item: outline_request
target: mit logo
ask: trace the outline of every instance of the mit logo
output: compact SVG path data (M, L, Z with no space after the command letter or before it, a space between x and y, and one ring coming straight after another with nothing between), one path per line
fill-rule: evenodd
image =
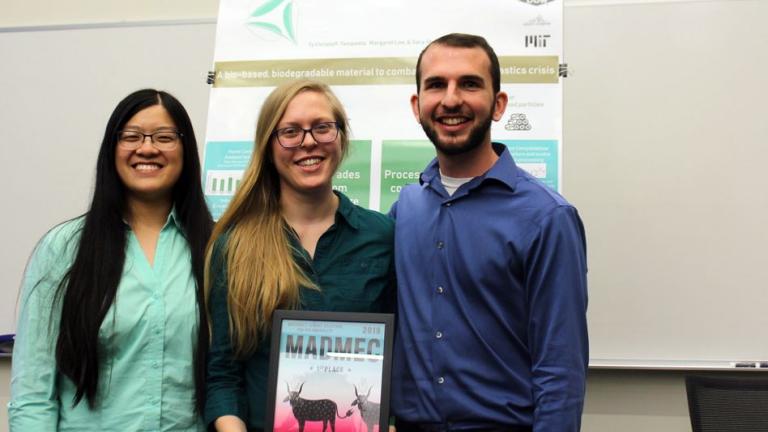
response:
M525 35L525 46L526 48L530 47L543 48L547 47L547 41L550 37L549 33L544 35Z

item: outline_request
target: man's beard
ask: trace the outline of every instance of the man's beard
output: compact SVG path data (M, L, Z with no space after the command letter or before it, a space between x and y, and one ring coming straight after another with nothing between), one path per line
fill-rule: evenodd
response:
M456 144L450 144L439 140L437 131L432 127L430 123L422 121L421 124L425 133L439 152L446 155L458 155L470 152L478 148L484 143L486 136L490 129L492 120L490 115L481 121L477 125L472 128L468 137L465 142Z

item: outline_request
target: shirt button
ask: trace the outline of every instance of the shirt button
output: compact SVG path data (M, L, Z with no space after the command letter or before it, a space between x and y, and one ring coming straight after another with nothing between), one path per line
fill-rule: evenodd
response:
M438 377L437 379L437 383L439 384L443 384L445 381L443 377Z
M436 290L438 294L442 294L444 292L444 288L442 286L438 286Z
M438 339L441 339L443 336L442 332L438 331L435 333L435 337Z
M158 368L159 364L157 361L154 361L152 364L152 365L154 368Z
M447 208L448 207L451 207L452 203L450 202L449 202L445 204Z
M443 249L444 245L444 242L442 241L438 241L436 244L437 248L439 249Z

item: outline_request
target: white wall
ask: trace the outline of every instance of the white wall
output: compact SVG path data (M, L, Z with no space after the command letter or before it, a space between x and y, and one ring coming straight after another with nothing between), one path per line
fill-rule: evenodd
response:
M14 52L15 46L4 46L3 41L14 41L18 30L44 30L58 27L86 27L90 24L108 24L126 21L149 22L166 20L176 22L215 22L218 2L214 0L139 0L131 2L92 0L76 0L72 2L52 2L45 0L27 0L23 2L5 2L0 17L0 32L11 31L0 42L0 53ZM185 102L200 140L204 137L205 115L207 111L207 92L204 77L210 64L196 64L187 66L194 71L171 82L156 82L143 75L152 71L133 74L132 78L141 82L125 84L130 87L119 94L108 94L115 87L104 84L110 77L98 77L88 86L64 80L60 88L50 90L57 95L74 91L78 86L85 91L99 92L108 110L129 91L144 86L153 86L169 90ZM73 203L58 203L55 209L31 217L52 219L40 223L40 232L24 242L4 242L0 253L4 258L16 248L24 248L24 256L16 257L21 264L27 259L26 255L46 228L67 217L71 217L84 210L88 191L92 182L92 165L96 155L91 150L81 149L89 162L87 168L73 176L67 184L50 184L51 188L72 188L73 183L82 184L83 202ZM10 380L11 358L0 358L0 432L8 432L7 405L10 398ZM71 115L98 119L99 129L103 128L109 112L104 113L102 107L80 107L81 109L58 114L65 117ZM9 100L6 93L6 98L0 98L0 110L12 116L14 111L30 108L36 102L18 99ZM37 151L26 146L12 147L17 140L3 139L0 143L0 152L6 157L19 158L18 151ZM51 64L43 64L41 68L30 71L31 77L38 73L45 75L58 72L65 76L73 71L56 71L55 59ZM1 225L11 230L21 212L10 212L7 218L3 216ZM205 42L197 45L197 49L210 52L212 59L213 31ZM99 141L98 131L80 131L88 135L79 145ZM0 118L3 130L13 129L6 116ZM19 289L17 284L10 283L0 289L9 291ZM150 27L147 31L162 36L162 27ZM23 208L23 200L6 200L6 204L13 204ZM81 32L85 30L63 30L61 37L71 37L66 33ZM54 57L76 53L80 46L68 53L56 53ZM4 301L16 297L7 291L3 296ZM46 109L52 106L41 103L34 109ZM183 36L196 41L198 33ZM93 46L99 46L109 41L93 41ZM4 323L14 318L2 316L0 320ZM175 35L179 36L179 27L171 27ZM61 207L73 207L60 215ZM20 274L10 278L20 281ZM59 119L60 123L68 124L66 120ZM123 33L117 27L115 33ZM6 205L3 213L9 213ZM65 174L58 178L68 178ZM203 32L206 26L201 26Z
M587 383L587 394L582 422L582 432L689 432L691 428L688 415L684 379L686 372L623 370L590 370Z
M0 30L4 27L15 27L107 23L130 21L212 19L217 15L218 1L214 0L137 0L128 2L111 0L78 0L61 2L46 0L3 1L0 17Z
M77 0L62 2L53 2L47 0L4 1L0 18L0 29L7 27L58 25L131 21L163 20L211 19L216 17L218 8L218 0L137 0L129 2L110 0ZM689 2L706 2L712 0L563 0L566 7L664 3Z
M589 377L583 424L583 431L590 432L690 431L682 372L620 371L599 371L592 370ZM124 21L182 20L214 20L218 2L212 0L139 0L131 2L121 2L97 0L77 0L69 2L51 2L47 0L29 0L22 2L5 2L0 19L0 30L17 27L119 22ZM0 358L0 432L7 431L7 412L5 407L9 398L10 360ZM568 34L569 7L589 7L609 4L618 7L625 4L670 3L675 1L653 0L637 1L615 0L565 0L566 10L566 39ZM566 182L578 177L580 173L568 171L568 155L566 150L565 160ZM580 101L569 102L568 88L566 83L566 109L578 109ZM577 78L579 71L579 65L576 58L567 57ZM681 0L691 2L705 0Z
M9 385L10 381L10 370L11 362L9 358L0 358L0 432L8 432L7 405L10 399L10 389Z

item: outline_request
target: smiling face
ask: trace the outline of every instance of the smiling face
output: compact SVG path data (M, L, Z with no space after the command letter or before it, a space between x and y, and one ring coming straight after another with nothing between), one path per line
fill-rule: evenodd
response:
M183 166L183 147L180 137L175 148L162 151L155 148L147 136L137 149L128 149L118 141L115 154L116 171L126 188L129 199L171 201L173 188L181 174ZM145 134L149 134L161 131L176 131L176 126L165 108L158 104L144 109L135 114L123 127L123 131L135 131Z
M301 146L287 149L281 146L275 136L271 138L271 147L272 159L280 178L281 193L313 194L318 193L330 193L332 186L332 178L341 161L342 154L341 131L331 143L317 143L310 133L306 133ZM296 127L304 129L309 129L321 123L336 121L330 104L327 97L322 93L314 91L303 91L295 96L289 103L276 128Z
M479 47L468 48L434 44L424 52L420 67L421 80L419 93L411 98L412 111L427 135L441 154L448 155L458 155L470 152L483 145L490 146L490 128L492 120L499 121L506 107L507 97L502 91L494 95L492 79L490 72L490 61L486 53Z

